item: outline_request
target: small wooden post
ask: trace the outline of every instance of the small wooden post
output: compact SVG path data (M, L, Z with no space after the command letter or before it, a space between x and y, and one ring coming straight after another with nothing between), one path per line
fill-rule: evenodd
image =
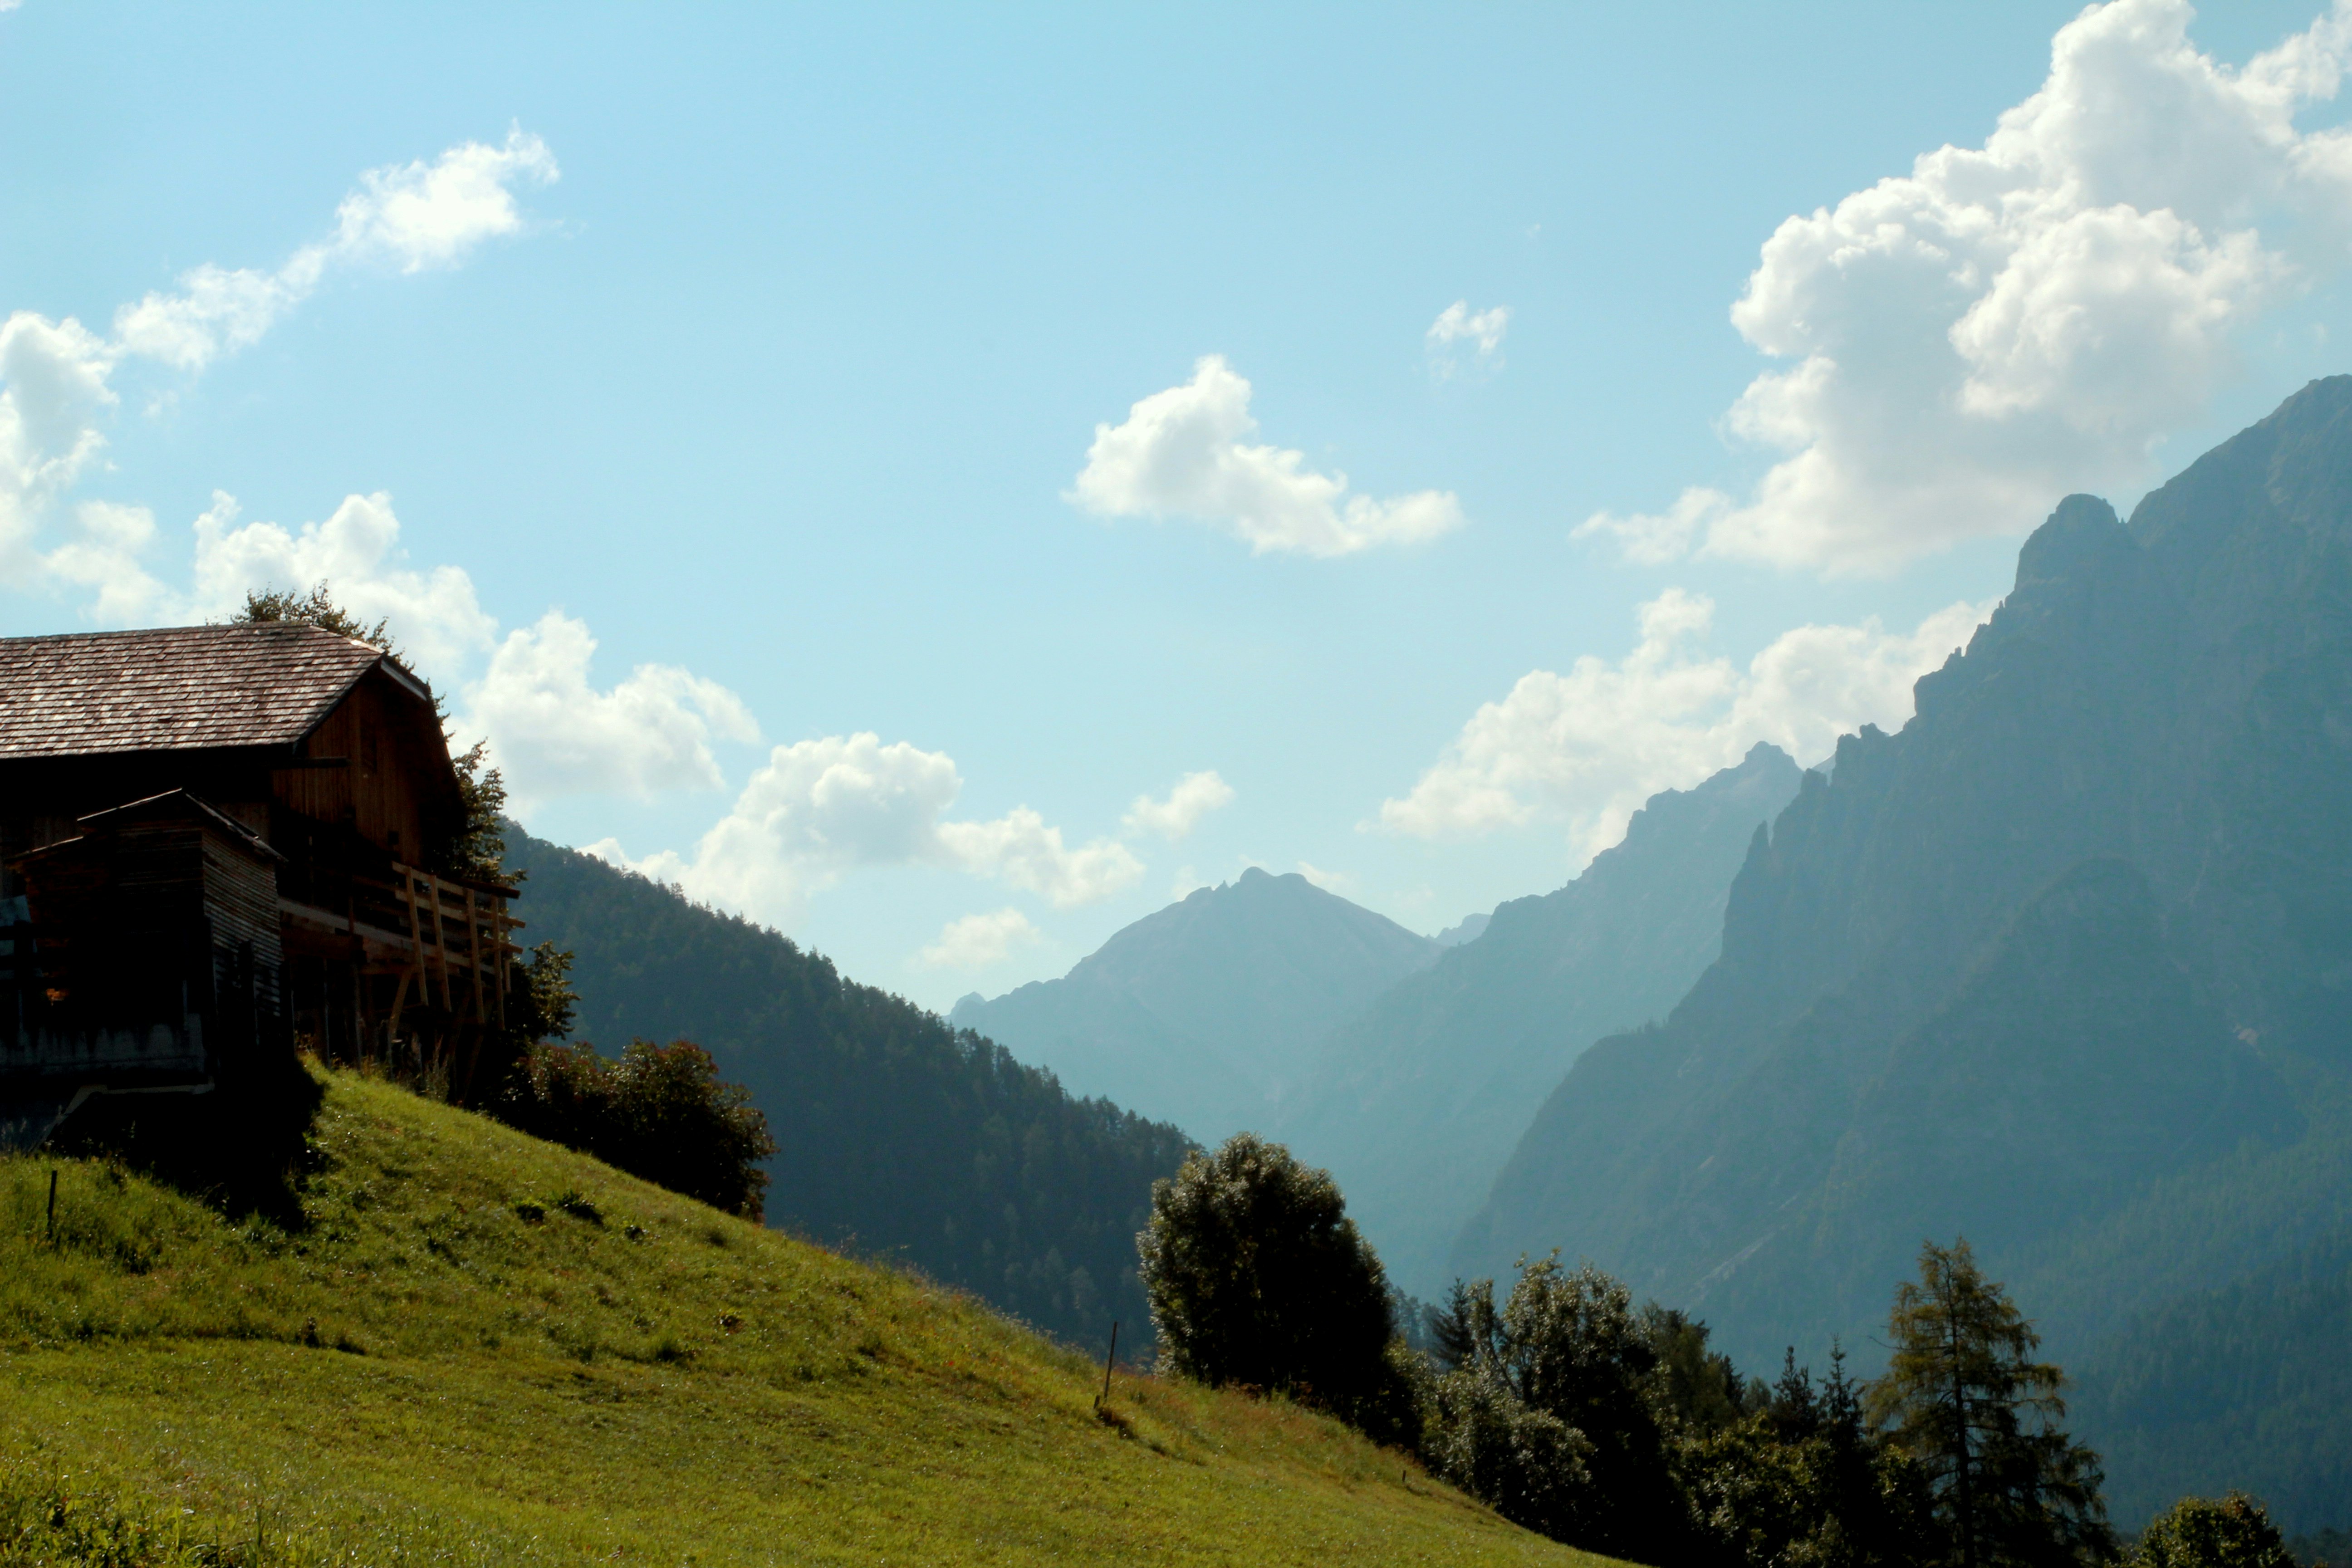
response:
M1108 1399L1119 1324L1118 1321L1114 1321L1106 1363L1102 1392L1096 1402L1096 1410L1100 1411Z
M55 1215L58 1173L53 1167L49 1173L47 1218L47 1239L54 1243L55 1232Z

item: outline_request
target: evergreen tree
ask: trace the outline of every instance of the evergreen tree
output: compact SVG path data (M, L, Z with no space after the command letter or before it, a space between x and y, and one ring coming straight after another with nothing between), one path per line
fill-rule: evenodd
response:
M1843 1371L1843 1352L1833 1344L1830 1376L1818 1384L1789 1351L1781 1378L1768 1390L1758 1384L1752 1414L1733 1426L1685 1438L1675 1458L1701 1547L1691 1560L1748 1568L1906 1568L1935 1560L1923 1475L1916 1465L1871 1432L1864 1424L1860 1391Z
M1920 1253L1920 1278L1899 1287L1889 1322L1893 1352L1887 1373L1869 1392L1873 1426L1927 1470L1937 1518L1961 1568L2027 1568L2106 1561L2115 1552L2100 1491L2102 1474L2096 1455L2063 1432L2063 1373L2056 1365L2031 1359L2041 1341L1999 1284L1984 1279L1964 1238L1948 1249L1927 1243Z

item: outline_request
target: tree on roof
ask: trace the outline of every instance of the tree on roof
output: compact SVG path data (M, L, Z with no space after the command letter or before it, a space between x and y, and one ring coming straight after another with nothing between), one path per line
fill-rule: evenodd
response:
M463 753L452 753L461 805L461 820L431 870L450 878L509 884L521 881L522 873L504 867L505 842L501 826L508 795L500 770L488 764L487 742L478 742ZM250 589L235 624L298 624L312 626L373 647L405 668L407 663L388 630L387 616L369 625L333 600L329 581L322 579L306 591ZM444 721L444 741L447 739L446 713L440 694L434 695L435 714Z
M388 633L388 617L381 617L371 626L332 601L328 580L321 580L306 592L270 589L247 591L244 608L233 624L288 623L309 625L373 646L404 666L407 662Z

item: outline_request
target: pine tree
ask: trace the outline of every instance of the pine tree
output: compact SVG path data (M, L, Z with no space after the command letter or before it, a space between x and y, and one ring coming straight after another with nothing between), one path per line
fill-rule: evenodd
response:
M1869 1392L1873 1425L1927 1470L1934 1489L1936 1513L1963 1568L2021 1568L2102 1562L2113 1557L2116 1541L2106 1522L2098 1458L2063 1431L2064 1375L2055 1364L2033 1361L2040 1338L1998 1283L1984 1279L1964 1238L1948 1249L1926 1243L1920 1256L1920 1279L1899 1287L1889 1323L1894 1352L1886 1373Z

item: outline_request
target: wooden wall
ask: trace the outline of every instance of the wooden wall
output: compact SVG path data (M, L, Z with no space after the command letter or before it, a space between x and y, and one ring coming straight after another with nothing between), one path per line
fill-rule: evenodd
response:
M448 762L436 729L426 730L418 722L419 704L386 679L363 679L313 731L307 749L311 759L344 758L346 765L278 773L273 779L273 795L278 805L313 821L349 827L396 860L416 866L431 857L430 837L445 813L436 796L446 794Z

